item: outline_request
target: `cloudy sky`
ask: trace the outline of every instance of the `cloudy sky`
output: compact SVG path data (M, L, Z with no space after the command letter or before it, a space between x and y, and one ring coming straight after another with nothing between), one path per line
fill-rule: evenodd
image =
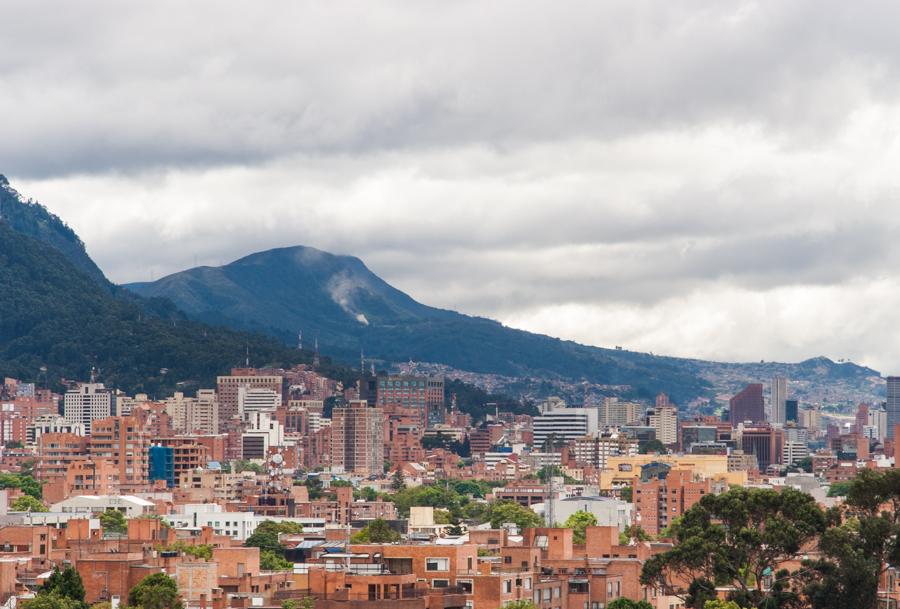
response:
M497 318L510 325L594 344L726 360L799 359L824 354L900 373L900 38L896 36L900 4L860 2L570 2L490 1L191 3L50 3L5 1L0 26L0 173L69 222L85 240L90 253L115 282L146 280L198 264L222 264L253 251L300 243L360 257L380 276L426 303Z

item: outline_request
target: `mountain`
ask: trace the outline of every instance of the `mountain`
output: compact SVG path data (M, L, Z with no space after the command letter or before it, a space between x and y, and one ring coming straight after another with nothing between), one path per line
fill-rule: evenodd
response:
M211 327L184 319L164 319L147 315L143 307L112 295L95 277L84 272L58 250L31 236L15 231L5 219L0 222L0 327L0 373L59 386L59 379L87 379L92 367L97 367L104 383L127 391L161 395L177 388L213 387L216 376L241 363L248 351L253 365L309 362L312 353L289 348L273 338L219 327Z
M317 337L323 351L352 362L363 350L367 356L390 362L413 360L441 363L461 370L520 377L524 376L584 380L611 385L630 385L634 395L647 398L663 390L681 402L707 393L710 385L681 360L639 353L591 347L506 327L495 321L431 307L418 302L373 274L359 258L335 255L309 247L297 246L253 254L221 267L198 267L165 277L154 282L125 285L139 296L169 298L193 320L264 332L293 343L301 330L307 344Z
M108 289L114 288L100 269L88 255L83 243L76 233L57 216L51 213L42 205L31 200L24 199L9 183L6 177L0 174L0 217L12 230L31 237L52 247L61 253L78 269L100 285Z

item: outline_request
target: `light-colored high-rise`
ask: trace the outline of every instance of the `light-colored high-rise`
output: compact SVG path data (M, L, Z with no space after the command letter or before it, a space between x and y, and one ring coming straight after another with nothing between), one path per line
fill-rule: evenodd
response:
M165 400L166 411L171 418L173 430L179 433L196 434L218 434L218 404L215 391L210 389L202 389L197 392L196 398L185 397L182 392L177 392L171 397Z
M640 420L642 408L640 404L634 402L620 401L614 397L605 397L599 409L599 424L602 426L623 426Z
M677 443L678 439L677 409L673 406L667 405L665 406L659 406L649 409L646 414L646 425L656 430L656 439L666 445L672 445Z
M112 396L102 383L86 383L79 385L78 389L67 391L64 398L64 418L69 423L79 423L83 425L86 434L91 435L92 421L111 416Z
M775 376L772 381L770 403L770 421L775 424L785 425L786 420L786 411L787 391L788 381L786 377L779 376Z
M239 399L240 388L256 388L269 389L277 393L280 399L282 395L283 376L273 375L259 375L255 369L233 369L231 375L217 377L217 390L219 413L219 421L220 431L226 427L232 420L241 417Z

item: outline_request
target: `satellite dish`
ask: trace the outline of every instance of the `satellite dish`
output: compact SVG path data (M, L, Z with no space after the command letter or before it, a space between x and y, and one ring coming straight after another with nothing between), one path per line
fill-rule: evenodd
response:
M277 465L282 463L283 462L283 458L281 454L276 454L272 456L271 461L275 464Z

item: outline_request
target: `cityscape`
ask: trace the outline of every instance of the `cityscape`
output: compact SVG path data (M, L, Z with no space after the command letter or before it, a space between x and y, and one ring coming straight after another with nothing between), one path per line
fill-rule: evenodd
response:
M0 609L898 609L900 602L900 182L899 4L829 2L764 3L472 1L266 2L51 3L3 0L0 26L0 347Z

